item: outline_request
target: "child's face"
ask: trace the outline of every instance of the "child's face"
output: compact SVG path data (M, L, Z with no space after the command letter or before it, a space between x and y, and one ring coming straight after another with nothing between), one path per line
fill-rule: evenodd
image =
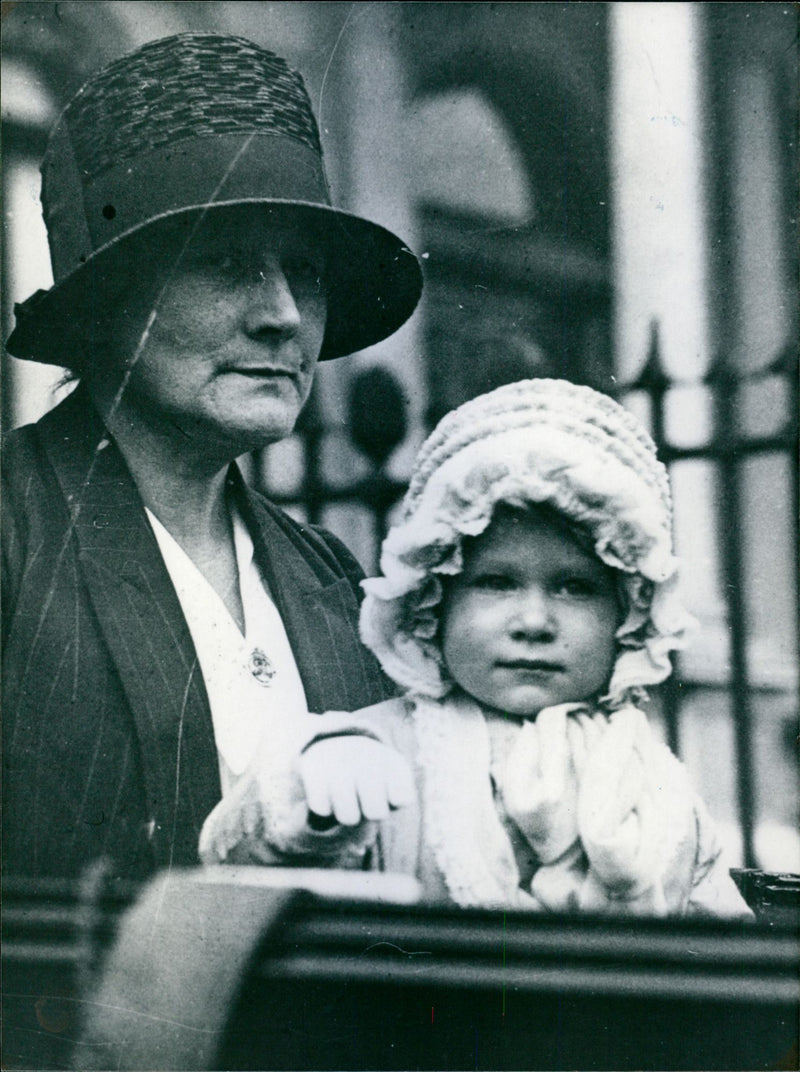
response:
M547 706L590 699L606 689L615 660L615 633L622 619L613 571L593 554L582 549L565 528L533 511L499 511L483 535L466 542L464 570L445 585L442 624L442 652L452 680L484 706L507 715L532 718Z

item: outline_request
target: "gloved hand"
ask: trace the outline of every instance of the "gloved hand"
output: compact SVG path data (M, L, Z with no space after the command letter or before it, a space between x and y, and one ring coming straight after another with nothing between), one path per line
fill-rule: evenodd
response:
M202 828L199 844L200 859L205 863L285 864L288 857L324 860L328 866L357 866L365 850L376 840L378 821L414 799L413 777L404 758L393 749L362 733L350 732L314 740L308 745L289 751L290 743L266 742L246 772L210 813ZM326 716L329 725L353 723L352 716ZM336 821L327 824L314 822L314 817L331 817ZM319 715L308 725L318 728Z
M298 767L308 809L314 816L332 816L342 825L352 827L363 821L380 821L387 818L392 810L411 804L414 799L414 784L412 772L405 758L394 749L372 738L356 734L327 737L314 742L300 756Z

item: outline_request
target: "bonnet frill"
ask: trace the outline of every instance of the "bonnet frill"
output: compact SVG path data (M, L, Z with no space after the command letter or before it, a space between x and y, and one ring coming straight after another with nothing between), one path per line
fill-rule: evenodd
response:
M391 678L414 695L440 700L454 687L443 664L437 636L437 610L442 597L442 578L462 571L462 539L484 532L498 503L520 506L547 503L590 533L598 558L619 572L626 617L617 632L618 653L603 705L612 710L639 696L644 687L662 682L671 672L669 651L683 647L693 621L682 606L677 593L677 561L672 552L672 507L666 468L657 458L653 442L632 414L607 396L589 388L554 379L532 379L507 385L470 401L446 415L421 448L399 518L382 545L381 576L362 582L366 595L361 612L361 636Z

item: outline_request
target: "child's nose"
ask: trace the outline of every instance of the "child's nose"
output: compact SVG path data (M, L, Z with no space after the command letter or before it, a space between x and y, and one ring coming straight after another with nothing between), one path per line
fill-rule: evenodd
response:
M552 603L544 592L537 588L531 588L521 593L513 613L511 624L513 634L523 639L552 639L555 635L557 628L554 611Z

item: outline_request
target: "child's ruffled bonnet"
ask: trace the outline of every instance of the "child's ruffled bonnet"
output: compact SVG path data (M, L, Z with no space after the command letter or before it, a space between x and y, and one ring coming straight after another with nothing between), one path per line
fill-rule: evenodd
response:
M381 576L362 582L366 595L361 611L361 636L391 678L414 694L440 699L452 689L436 638L438 605L442 597L441 576L457 574L462 570L462 540L484 532L498 502L520 507L545 502L590 533L598 557L621 573L627 616L617 632L619 652L604 701L610 709L631 700L642 687L663 681L671 671L669 651L683 646L691 620L676 595L677 561L673 556L671 499L666 469L657 458L653 442L633 416L606 395L562 380L536 379L509 384L470 401L445 416L421 448L399 518L382 545Z

